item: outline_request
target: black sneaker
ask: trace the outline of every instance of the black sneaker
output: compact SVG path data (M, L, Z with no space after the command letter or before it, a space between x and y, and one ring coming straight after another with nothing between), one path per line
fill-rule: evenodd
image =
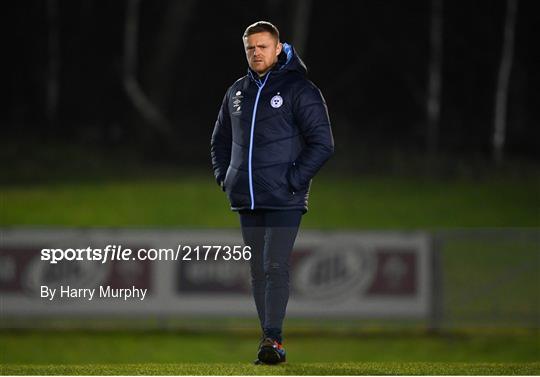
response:
M266 364L275 364L282 363L286 361L286 354L285 350L282 345L282 344L270 338L265 338L261 343L259 348L258 355L258 359L261 363Z

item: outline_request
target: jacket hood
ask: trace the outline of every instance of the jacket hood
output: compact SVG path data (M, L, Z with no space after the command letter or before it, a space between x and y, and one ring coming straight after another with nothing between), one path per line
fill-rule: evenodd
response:
M282 50L278 58L278 62L274 70L283 71L296 71L304 75L307 73L307 68L305 64L296 52L292 45L284 42Z
M293 46L289 44L284 42L283 47L281 52L278 56L278 61L274 68L271 71L273 76L277 73L292 71L295 71L305 76L307 72L307 68L305 64L296 52ZM248 67L248 76L254 79L257 75Z

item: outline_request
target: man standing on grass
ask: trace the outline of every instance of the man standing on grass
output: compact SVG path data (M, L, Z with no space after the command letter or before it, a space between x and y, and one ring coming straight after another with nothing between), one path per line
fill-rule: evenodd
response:
M238 211L245 244L251 246L252 256L250 263L253 294L263 334L256 363L275 364L285 361L285 351L282 345L282 327L289 295L289 261L302 216L306 211L311 180L333 153L334 145L326 104L319 89L306 78L306 67L291 45L280 42L278 29L269 22L259 21L247 27L243 39L247 61L249 66L247 75L236 81L226 92L214 129L211 142L211 152L214 174L217 182L227 194L233 211Z

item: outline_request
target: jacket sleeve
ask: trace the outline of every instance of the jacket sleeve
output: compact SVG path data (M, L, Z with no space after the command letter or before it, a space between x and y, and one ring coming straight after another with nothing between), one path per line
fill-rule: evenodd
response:
M214 175L217 183L223 188L223 182L230 163L231 156L232 134L230 118L228 106L228 90L223 100L222 105L217 118L211 140L211 156Z
M319 89L309 82L309 85L303 88L296 96L293 103L293 109L295 118L305 143L304 147L300 154L289 170L287 178L291 187L294 191L299 191L305 188L309 185L310 181L334 152L334 142L327 107L324 99Z

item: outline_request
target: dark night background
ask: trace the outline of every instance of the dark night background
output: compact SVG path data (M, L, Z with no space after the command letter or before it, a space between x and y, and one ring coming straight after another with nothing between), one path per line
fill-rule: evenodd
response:
M7 12L8 40L7 69L3 72L9 88L9 98L2 113L4 154L14 162L42 158L39 149L78 149L115 157L114 151L123 151L125 158L157 164L187 164L209 167L209 139L226 88L247 71L241 36L247 25L260 19L272 21L280 28L282 41L292 41L295 2L276 0L263 2L161 1L143 1L139 4L137 78L142 89L170 123L172 131L159 132L141 117L127 97L122 80L127 1L60 1L25 1L9 3ZM495 93L502 48L506 1L445 1L443 5L442 86L439 136L434 155L427 154L425 101L428 75L429 49L430 1L313 1L309 12L306 43L301 55L308 67L309 78L320 87L328 103L336 144L336 154L332 164L353 172L394 165L402 160L435 158L456 162L491 164ZM509 84L505 159L535 166L540 158L538 145L540 109L537 105L538 62L538 19L534 1L521 1L517 12L513 61ZM52 112L47 110L51 49L51 25L57 24L57 103ZM56 17L51 18L51 3L56 7Z

